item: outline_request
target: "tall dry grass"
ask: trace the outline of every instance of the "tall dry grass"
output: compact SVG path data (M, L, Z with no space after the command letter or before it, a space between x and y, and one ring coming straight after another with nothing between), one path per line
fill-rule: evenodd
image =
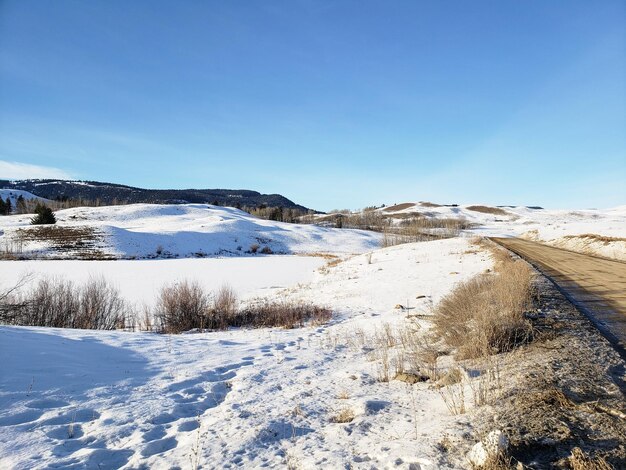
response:
M481 274L457 286L454 291L442 299L435 310L433 318L433 330L436 335L444 340L446 344L455 349L457 358L461 359L479 357L511 350L517 345L528 340L532 334L531 324L525 317L525 312L531 307L533 290L532 284L533 274L529 266L521 261L502 261L496 274Z

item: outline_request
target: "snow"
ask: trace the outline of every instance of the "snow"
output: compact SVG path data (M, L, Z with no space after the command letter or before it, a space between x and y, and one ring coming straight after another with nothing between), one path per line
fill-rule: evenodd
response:
M101 275L118 287L125 298L136 304L152 304L161 286L183 279L197 280L209 291L229 283L244 302L256 297L306 301L331 308L335 315L330 323L291 330L275 328L171 335L0 326L0 468L21 469L68 468L203 468L365 468L436 469L443 465L438 443L446 436L459 436L468 431L468 416L452 416L437 391L429 383L379 382L379 361L372 359L371 335L386 328L407 328L407 314L429 315L431 308L457 284L493 266L489 254L467 241L473 235L532 236L553 242L566 236L588 233L626 237L626 206L606 210L560 211L523 208L504 208L510 215L482 214L463 207L409 207L400 212L418 211L432 217L463 217L477 225L458 238L380 248L380 234L260 220L235 209L199 204L169 205L136 205L69 209L56 212L61 227L91 227L102 235L101 250L118 258L154 258L158 247L163 247L161 258L107 261L39 260L0 262L0 292L28 272L40 276L61 276L79 282ZM0 244L28 225L31 216L0 216ZM254 255L246 252L253 243L287 255ZM55 255L45 244L25 247L43 258ZM334 423L332 417L345 410L355 417L350 423ZM320 256L293 255L334 253L333 266ZM412 318L425 332L428 320ZM358 336L365 338L364 346L353 346Z
M141 258L157 256L157 249L165 257L222 256L240 256L248 254L254 245L260 251L267 246L273 253L287 254L324 252L331 253L359 253L379 247L381 234L360 230L344 230L278 222L259 219L237 209L199 204L163 205L134 204L125 206L85 207L56 211L57 225L63 227L89 227L96 230L103 240L98 245L103 253L119 258ZM30 216L14 216L0 217L0 230L5 229L5 239L10 239L18 229L29 226ZM64 256L58 252L52 253L46 246L39 243L29 243L23 248L32 255L55 257Z
M229 285L240 297L250 297L270 289L283 288L310 281L313 277L314 271L326 262L323 258L307 256L275 256L235 258L198 258L194 259L93 261L59 260L0 261L0 288L16 284L18 280L28 275L34 275L33 281L43 277L53 278L60 277L79 283L91 278L103 277L113 284L120 292L124 298L137 305L141 304L152 305L161 287L183 280L197 281L208 291L215 291L225 284Z
M526 207L499 207L508 213L504 215L483 213L468 209L469 205L457 206L425 207L415 202L413 206L394 212L387 211L383 208L378 210L390 216L417 212L428 217L445 218L463 218L476 225L463 233L468 237L473 235L504 237L512 236L526 238L563 248L617 259L626 260L626 240L607 241L594 241L588 238L581 238L580 235L589 234L618 238L626 238L626 205L608 209L563 210L534 209Z
M244 330L171 336L158 334L49 329L26 327L0 327L0 355L3 365L0 383L0 460L3 468L183 468L198 462L202 468L246 468L299 466L303 468L439 468L441 461L437 445L446 433L459 435L467 429L467 417L451 416L438 393L426 384L408 385L400 381L378 382L377 367L360 348L347 347L351 334L359 328L371 331L388 323L403 326L406 314L393 306L409 301L419 312L460 282L491 266L491 259L461 238L383 248L373 253L369 264L367 255L356 255L335 266L317 270L308 282L268 292L270 296L312 300L332 307L337 316L327 325L290 330L274 329ZM333 423L331 417L346 408L356 416L351 423ZM252 258L248 262L268 263L274 257ZM199 275L214 276L213 270L199 270ZM414 297L428 295L421 305ZM301 264L308 277L311 265ZM217 259L219 263L244 260ZM154 261L133 262L148 265Z
M32 200L30 199L38 200L42 202L47 202L48 200L35 195L27 191L15 189L0 189L0 196L3 200L10 199L12 205L14 209L16 205L17 201L20 195L27 200Z

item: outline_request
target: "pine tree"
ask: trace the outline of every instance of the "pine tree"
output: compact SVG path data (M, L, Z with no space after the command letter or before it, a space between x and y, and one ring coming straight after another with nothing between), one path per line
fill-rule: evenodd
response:
M4 200L0 196L0 215L6 215L6 204Z
M16 206L16 212L19 214L24 214L28 211L25 199L24 199L23 195L20 194L17 199Z
M56 218L51 208L48 207L42 204L38 203L35 209L36 216L31 219L31 224L35 225L48 224L56 224Z

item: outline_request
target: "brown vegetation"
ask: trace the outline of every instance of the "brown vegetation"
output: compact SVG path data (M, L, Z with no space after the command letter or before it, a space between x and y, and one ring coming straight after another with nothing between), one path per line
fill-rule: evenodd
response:
M158 322L159 322L161 331L168 333L179 333L194 329L212 328L216 326L212 323L214 322L209 323L208 313L210 305L210 297L197 282L184 281L179 283L163 287L158 298L155 315Z
M386 212L394 212L404 210L415 206L415 204L413 203L400 203L402 204L398 204L386 207L383 210Z
M45 278L38 281L33 288L25 292L17 291L10 296L0 299L0 319L5 323L17 325L108 330L125 327L130 310L117 289L102 278L91 279L82 286L78 286L70 281L56 278Z
M322 324L327 322L332 318L332 313L329 309L306 303L290 302L285 300L281 301L275 301L264 299L252 303L235 314L230 320L230 326L260 328L269 327L294 328L303 326L308 322L315 324Z
M594 241L601 242L606 244L614 242L626 242L626 238L622 237L613 237L596 234L586 233L587 234L573 235L566 235L562 237L566 239L571 239L582 238Z
M331 319L331 310L302 302L276 301L264 299L255 301L239 309L236 295L230 287L224 286L216 293L212 302L209 294L205 292L199 284L185 281L174 285L162 287L155 315L159 323L159 330L168 333L177 333L197 329L223 330L232 327L245 327L256 328L273 327L292 328L301 327L308 322L321 324Z
M529 339L532 332L531 324L525 317L525 312L532 306L532 271L525 262L508 260L501 265L497 274L481 274L461 284L443 299L436 308L433 320L434 332L449 346L455 349L458 358L479 357L510 350Z
M462 230L468 228L469 224L465 219L449 218L430 218L418 216L402 220L399 224L387 226L383 231L384 235L382 243L383 247L392 246L404 243L408 243L455 237L459 235Z
M510 215L508 212L500 208L480 205L471 205L473 206L468 206L467 209L472 211L490 214L499 215L505 216Z

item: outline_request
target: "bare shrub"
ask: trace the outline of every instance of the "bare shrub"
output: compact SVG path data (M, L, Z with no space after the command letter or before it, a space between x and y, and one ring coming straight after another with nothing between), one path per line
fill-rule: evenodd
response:
M117 289L106 281L103 277L89 279L87 283L80 288L80 313L74 324L73 328L100 329L109 330L124 326L125 314L127 307L126 303Z
M217 329L223 329L232 324L233 319L236 315L237 311L237 306L238 300L235 291L229 285L225 284L216 293L213 300L213 305L208 315L206 328Z
M326 308L302 302L294 303L286 301L274 301L265 299L253 302L233 316L231 322L231 326L246 327L274 327L291 328L302 327L305 323L310 322L317 324L321 324L329 321L332 316L332 312Z
M261 251L262 254L273 254L273 253L272 249L268 246L264 246Z
M510 350L530 337L531 333L531 323L525 318L524 313L532 305L532 271L523 261L506 261L497 274L481 274L457 286L454 291L442 299L436 308L433 318L434 332L451 347L456 349L458 358L479 357Z
M206 327L211 327L207 325L207 315L210 305L210 297L196 281L185 281L179 283L164 286L161 290L157 301L156 312L156 317L160 324L161 331L169 333L178 333L197 328L201 330Z
M20 295L20 291L32 278L32 274L26 274L19 279L14 284L9 287L2 286L0 293L0 324L19 324L19 319L22 309L26 307L24 300Z
M382 246L384 247L407 243L419 242L440 239L449 238L459 236L461 231L470 227L470 225L465 219L459 218L446 218L426 217L419 215L406 218L396 225L388 225L383 228L383 237Z
M128 306L116 288L111 285L103 278L92 278L84 285L78 286L70 281L59 278L43 278L30 290L19 294L14 300L11 323L15 324L33 326L111 330L125 326L125 314L129 311Z
M257 252L260 247L258 244L252 244L249 249L250 253L254 253L253 254L257 253Z

